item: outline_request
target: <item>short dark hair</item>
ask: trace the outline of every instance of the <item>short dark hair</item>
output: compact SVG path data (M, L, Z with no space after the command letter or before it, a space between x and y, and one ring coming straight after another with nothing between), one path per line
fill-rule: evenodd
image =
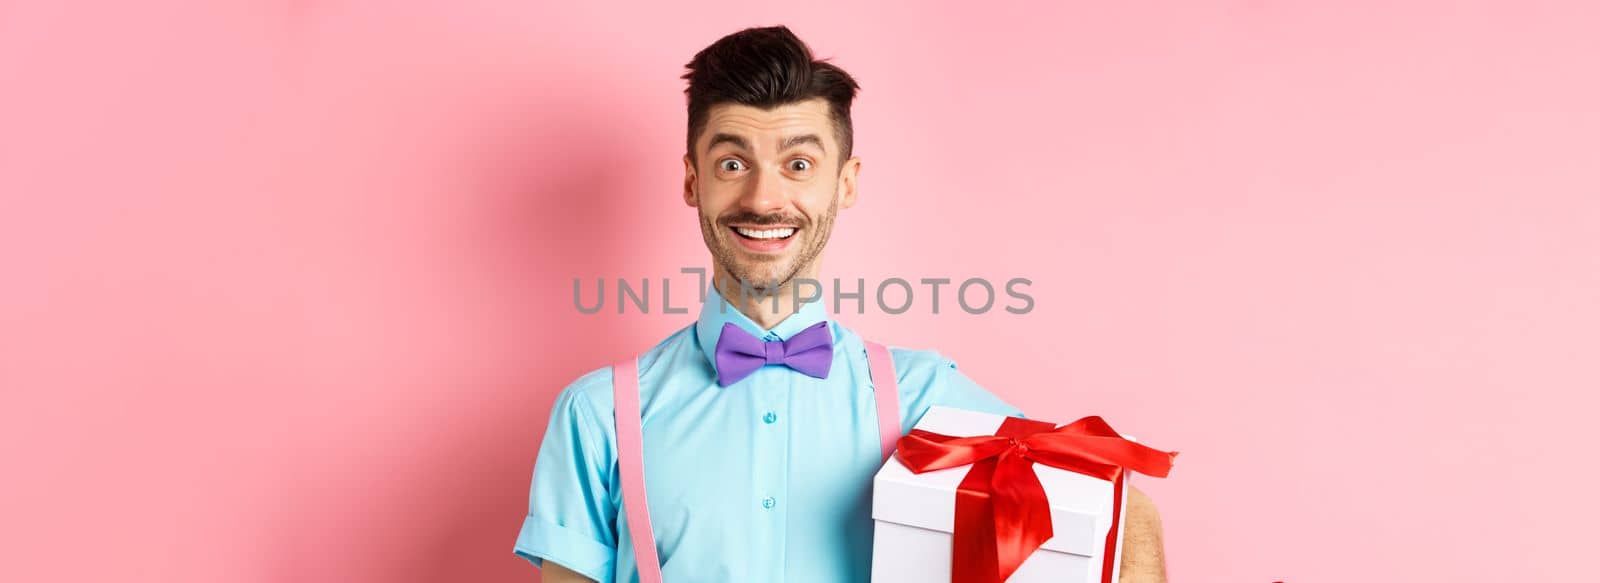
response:
M850 109L859 87L851 75L825 60L815 60L809 47L784 26L748 28L724 37L697 53L687 65L688 71L681 77L689 82L685 92L688 99L688 155L696 162L695 140L704 131L712 106L725 103L737 103L766 110L819 97L826 99L841 152L840 165L851 156L853 137Z

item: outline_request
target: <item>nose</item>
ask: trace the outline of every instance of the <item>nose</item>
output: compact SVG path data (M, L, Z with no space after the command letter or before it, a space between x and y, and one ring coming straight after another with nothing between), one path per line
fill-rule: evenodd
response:
M774 172L770 172L759 169L754 171L740 200L741 205L744 209L757 214L765 214L783 209L788 204L788 196L781 176Z

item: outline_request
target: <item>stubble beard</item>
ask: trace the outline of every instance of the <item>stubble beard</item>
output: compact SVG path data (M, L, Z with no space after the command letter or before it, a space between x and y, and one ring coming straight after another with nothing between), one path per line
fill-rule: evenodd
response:
M823 251L830 236L838 208L838 200L835 196L826 211L815 224L810 224L800 217L800 233L805 239L799 242L801 248L786 268L781 266L763 271L761 267L784 261L780 258L750 258L751 254L737 247L738 243L727 238L736 236L723 221L714 220L702 213L700 219L704 241L711 251L715 264L731 277L739 284L759 294L771 294L791 286L795 277L803 271L809 271Z

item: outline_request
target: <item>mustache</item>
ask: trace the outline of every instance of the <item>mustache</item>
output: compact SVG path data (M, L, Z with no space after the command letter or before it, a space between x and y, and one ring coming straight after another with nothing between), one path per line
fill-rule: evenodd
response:
M729 226L736 223L743 225L768 226L776 225L806 227L810 224L804 217L796 215L776 214L761 215L747 212L739 212L720 217L717 222L722 226Z

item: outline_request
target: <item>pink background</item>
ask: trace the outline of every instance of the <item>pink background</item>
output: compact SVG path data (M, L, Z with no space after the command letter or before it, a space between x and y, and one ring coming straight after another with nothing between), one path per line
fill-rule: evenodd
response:
M811 3L661 7L519 2L8 3L0 9L0 274L0 447L5 455L1 581L527 581L537 570L511 555L535 455L555 393L579 374L648 346L693 316L580 315L571 306L572 277L664 278L707 261L692 212L678 198L684 117L680 68L704 44L744 26L782 22L861 79L856 146L864 161L861 204L843 214L823 273L831 277L1031 277L1034 313L845 315L844 322L888 343L937 348L1030 415L1064 421L1095 412L1148 442L1183 452L1169 481L1142 480L1163 512L1174 581L1548 581L1587 578L1595 512L1593 392L1600 387L1600 33L1596 3L1180 3L1151 7Z

